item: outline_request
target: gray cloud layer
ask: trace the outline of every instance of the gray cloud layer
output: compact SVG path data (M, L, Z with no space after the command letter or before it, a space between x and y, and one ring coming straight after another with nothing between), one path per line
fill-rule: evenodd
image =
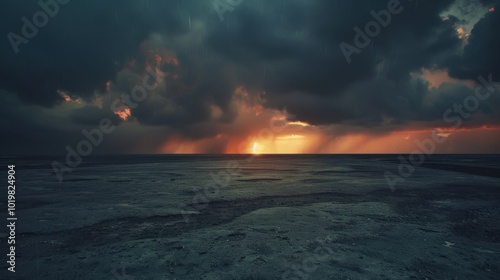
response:
M3 139L2 153L23 152L30 146L29 153L60 153L65 145L78 139L81 128L96 126L102 117L110 117L117 124L122 123L109 109L110 101L122 93L129 93L151 58L146 51L171 50L180 64L164 63L161 69L172 74L155 94L131 112L142 128L127 129L116 135L129 137L129 142L112 135L114 144L105 149L115 152L131 151L135 141L145 138L141 131L152 134L154 148L161 144L161 140L175 134L197 139L216 135L225 124L232 124L239 112L232 104L234 88L243 86L255 95L265 92L263 105L270 108L286 108L299 120L318 125L343 124L369 128L374 132L399 128L413 122L426 122L430 127L441 124L443 112L455 103L460 103L473 91L463 83L446 83L430 90L428 82L414 75L423 69L448 69L451 77L461 80L474 80L479 75L492 74L495 81L500 80L500 40L496 29L500 26L500 16L498 11L488 13L476 23L465 48L456 31L461 19L443 20L443 12L454 5L454 0L400 2L403 9L360 54L354 54L349 65L339 47L340 42L353 43L355 25L362 28L373 18L369 11L387 9L387 1L354 0L350 1L312 1L294 0L280 1L248 0L225 14L225 20L221 23L210 1L99 0L73 1L59 7L59 12L26 44L20 44L16 55L6 35L0 42L0 87L2 91L1 128L10 132L13 140ZM23 15L31 20L34 13L41 9L36 1L5 1L0 4L0 34L21 33ZM500 119L495 111L500 103L496 96L481 106L479 113L468 125L496 125ZM90 105L73 109L61 109L63 99L58 90L66 91L73 99L79 98ZM100 109L89 104L97 97L105 98ZM488 0L480 2L492 8L498 1ZM221 116L213 117L213 107L220 108ZM111 93L105 91L107 80L112 81Z

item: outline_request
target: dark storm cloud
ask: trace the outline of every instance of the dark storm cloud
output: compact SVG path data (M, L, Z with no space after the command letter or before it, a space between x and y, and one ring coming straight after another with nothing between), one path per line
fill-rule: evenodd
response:
M86 106L76 109L71 112L71 118L75 124L87 126L97 126L102 119L107 118L111 120L115 124L121 124L121 119L110 110L104 110L95 106L86 105Z
M422 100L426 92L412 83L410 73L423 67L432 68L457 52L461 43L456 34L453 20L443 21L440 14L454 1L419 1L418 5L402 0L403 13L393 16L389 25L358 55L354 54L350 65L338 47L341 42L353 43L355 25L362 28L373 18L369 11L387 9L387 1L360 1L330 1L308 2L303 1L269 2L265 5L258 1L245 3L244 9L236 11L237 15L228 19L227 28L214 28L207 40L214 51L221 53L232 62L243 65L238 71L243 83L268 92L268 105L275 107L285 106L300 119L315 124L325 124L347 122L357 119L367 124L380 123L384 117L394 118L398 121L427 119L439 116L435 112L430 116L420 109ZM400 104L403 100L409 104Z
M480 0L480 3L486 6L490 7L494 5L497 5L500 1L498 0Z
M82 132L83 128L88 131L96 128L101 119L103 110L96 111L95 107L84 106L76 108L62 107L52 110L50 114L45 113L47 109L34 105L26 105L13 94L8 92L0 91L0 103L3 107L0 111L0 128L8 137L1 137L1 155L21 155L48 154L62 155L66 154L66 147L69 146L74 149L79 142L86 139ZM93 154L103 154L128 152L141 153L150 153L162 146L164 140L168 138L172 131L166 128L145 128L132 125L118 128L113 133L104 135L102 144L93 148ZM116 116L104 116L112 119L114 125L119 125L120 121L115 119Z
M2 107L0 111L0 127L6 137L2 137L1 142L2 154L39 154L62 153L66 144L78 140L78 128L55 114L51 115L44 114L44 110L40 107L24 105L14 94L0 90L0 103Z
M267 65L268 77L263 83L268 89L286 93L291 90L306 90L314 93L330 95L353 83L376 75L376 64L382 58L395 57L389 74L390 78L399 78L408 74L412 70L418 69L435 57L457 46L459 42L451 25L441 20L439 13L453 1L426 2L422 0L416 8L413 3L402 2L403 12L398 15L394 15L389 26L383 29L370 46L362 51L361 55L354 55L352 63L348 65L344 56L338 46L344 41L353 45L354 29L355 25L363 29L365 24L372 20L371 10L377 11L387 8L387 1L341 1L321 1L317 2L291 1L285 6L277 2L265 4L257 0L247 4L248 8L237 11L238 15L229 19L228 29L218 28L213 31L208 40L214 50L222 52L239 63L260 63Z
M432 125L441 120L443 112L455 102L460 102L472 91L463 84L444 84L435 89L429 89L429 83L414 75L422 69L449 69L452 76L461 79L475 79L479 75L492 73L495 80L499 79L499 38L495 30L499 25L498 12L489 13L474 26L469 43L462 52L463 41L458 38L456 28L461 21L453 17L446 21L442 19L442 13L454 4L453 0L429 1L401 1L403 12L392 16L391 20L361 53L352 55L352 62L348 63L339 46L342 41L353 45L354 27L364 28L373 18L370 12L386 9L390 0L316 1L291 0L283 1L247 0L224 15L225 20L221 23L210 1L108 0L73 1L61 6L59 12L29 43L19 45L19 54L15 53L6 35L0 43L0 88L16 95L20 101L16 106L23 108L28 104L60 110L61 97L57 90L64 90L73 98L81 98L88 106L75 108L66 114L68 123L61 128L52 117L45 126L31 120L29 115L22 116L32 130L58 130L73 134L77 127L96 125L102 117L111 117L116 125L125 125L113 115L109 104L122 93L129 94L140 79L149 58L144 54L144 43L151 50L167 49L173 52L180 64L167 63L162 70L171 74L162 85L136 107L131 108L132 118L142 126L158 128L154 135L164 137L174 134L196 139L216 135L223 125L232 123L239 114L232 101L234 89L242 85L253 95L265 92L265 107L286 109L299 120L319 125L344 124L383 130L388 127L405 125L413 121L426 122ZM22 16L30 17L40 9L36 1L0 3L0 34L21 33ZM101 108L93 107L91 100L97 96L108 96ZM105 82L113 80L112 93L106 92ZM75 136L64 137L58 134L67 143ZM485 114L489 111L483 105L479 111ZM132 59L136 62L134 68L127 65ZM494 1L481 1L486 5L492 5ZM220 110L220 115L214 116L214 110ZM29 132L19 133L28 138Z
M90 96L93 90L103 88L105 81L114 79L116 73L128 58L137 57L139 44L153 31L158 30L170 35L175 35L186 31L185 24L180 24L180 18L184 10L180 10L178 1L139 1L125 0L97 1L99 0L81 1L74 0L64 5L59 5L59 12L43 27L39 28L37 35L27 43L18 45L19 52L16 54L6 35L12 31L21 37L23 24L20 18L25 17L32 22L34 13L43 10L35 1L2 1L0 11L1 24L0 31L3 35L0 45L2 56L0 60L0 87L18 94L23 102L51 106L61 99L56 90L65 90L85 98Z
M500 36L498 36L498 29L500 26L500 11L495 11L489 13L476 24L471 32L469 43L465 48L463 55L453 57L448 64L450 68L450 74L455 77L462 79L474 79L481 75L487 76L490 72L493 76L495 81L500 81L500 55L497 53L500 48Z
M229 107L233 89L237 84L231 80L230 72L226 69L225 65L218 63L208 63L200 65L194 62L190 63L185 61L181 68L188 69L197 69L201 72L186 71L170 72L170 74L178 73L182 77L178 80L175 80L167 78L165 89L158 93L160 98L153 97L146 100L134 109L132 111L135 117L142 123L154 125L162 125L174 127L181 129L188 125L201 122L210 119L211 113L211 104L217 104L225 114L222 119L232 120L237 113L232 111Z

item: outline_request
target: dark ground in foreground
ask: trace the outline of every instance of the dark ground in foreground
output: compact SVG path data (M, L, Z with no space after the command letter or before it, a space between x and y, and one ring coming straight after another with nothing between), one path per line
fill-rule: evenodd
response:
M443 156L428 161L392 193L383 176L385 171L395 172L398 163L393 156L341 157L263 157L250 160L236 158L242 169L238 174L230 175L229 185L207 192L205 204L195 198L211 180L210 172L224 171L228 158L207 159L179 158L175 162L150 160L117 165L109 163L82 167L60 184L56 182L49 169L40 168L19 169L17 252L16 279L498 279L500 272L500 182L496 158L469 157L461 161L449 161ZM0 274L13 278L3 260ZM188 206L179 208L178 202Z

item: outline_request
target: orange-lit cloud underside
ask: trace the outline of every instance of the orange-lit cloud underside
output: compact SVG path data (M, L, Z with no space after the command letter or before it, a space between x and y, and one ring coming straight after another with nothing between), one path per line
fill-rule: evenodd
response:
M274 136L270 138L262 138L254 137L231 139L227 136L220 136L196 141L177 139L168 141L162 148L161 153L178 153L182 154L197 153L211 153L210 149L222 143L225 147L223 153L232 154L325 154L346 154L350 153L367 154L402 153L411 153L419 149L418 143L432 140L432 131L419 130L411 131L407 130L375 135L366 133L350 134L337 137L318 133L314 133L299 135L294 134ZM442 143L435 142L436 148L435 153L490 153L497 145L500 134L500 128L473 128L475 129L445 130L437 130L436 134Z
M433 130L438 129L437 135L442 143L436 143L435 153L500 153L497 141L500 137L500 127L484 127L453 129L430 128L425 124L415 124L402 128L374 129L334 125L315 126L289 115L284 109L281 111L265 107L265 92L250 92L241 84L234 89L230 109L237 113L237 117L230 123L220 121L224 116L224 112L215 104L211 105L211 119L198 125L210 127L214 136L207 136L197 139L190 138L182 134L168 135L161 146L153 152L164 153L191 154L213 153L240 154L342 154L356 153L363 154L410 153L419 150L419 143L432 139ZM423 69L412 74L416 77L426 80L430 89L438 87L445 83L462 83L471 88L475 87L472 81L461 81L451 78L446 70L438 71ZM163 63L179 64L177 60L169 51L159 54L149 53L148 67L156 69ZM126 107L113 113L123 120L124 125L136 123L133 109ZM81 104L85 101L72 98L67 92L58 92L67 103ZM160 99L164 97L152 93L151 98ZM109 93L112 84L108 81L106 87ZM433 102L430 98L427 102Z
M397 153L411 153L419 148L418 143L432 138L433 131L437 130L437 134L442 143L436 143L436 153L490 153L499 150L496 139L500 139L500 127L485 127L451 129L446 127L424 128L417 124L383 133L367 129L363 130L353 127L345 127L333 125L327 126L314 126L289 116L285 111L279 112L275 110L264 109L254 100L249 101L249 94L242 88L237 89L233 106L240 112L236 120L230 125L231 129L225 131L226 127L219 127L216 136L195 140L178 137L167 140L158 152L165 153L215 153L238 154L311 154L322 153L345 154L349 153L370 154ZM431 85L438 86L443 82L453 82L446 74L438 73L436 81L431 81ZM428 80L437 73L426 72Z

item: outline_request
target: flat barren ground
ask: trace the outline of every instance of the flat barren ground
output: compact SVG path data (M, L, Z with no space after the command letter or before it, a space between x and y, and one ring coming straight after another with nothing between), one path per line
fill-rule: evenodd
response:
M17 177L16 278L23 279L253 279L497 279L500 271L500 158L492 156L433 156L391 190L383 174L388 171L398 175L398 156L261 156L257 157L239 156L141 156L94 158L59 182L51 169L49 159L16 159ZM10 275L5 260L1 264L1 275ZM2 231L2 256L7 252L5 241L6 233Z

